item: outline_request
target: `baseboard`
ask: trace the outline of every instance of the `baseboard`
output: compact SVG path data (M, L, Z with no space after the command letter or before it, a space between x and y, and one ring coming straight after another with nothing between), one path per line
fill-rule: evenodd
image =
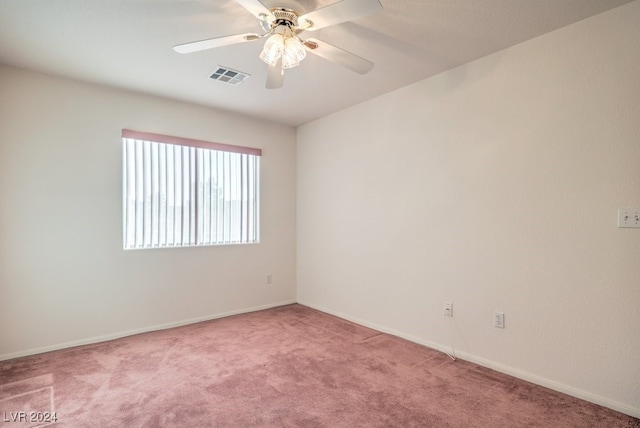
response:
M526 381L541 386L617 411L636 418L640 418L640 409L594 394L533 374L470 354L465 352L455 351L456 357L497 371ZM393 335L432 349L445 353L450 354L451 350L449 346L430 341L377 324L319 306L302 301L297 301L300 304L381 332Z
M504 365L469 354L465 353L456 352L456 356L458 356L462 359L515 377L583 400L632 416L636 418L640 418L640 408L637 408L576 388L508 366Z
M183 320L174 322L167 323L131 330L62 343L43 347L36 348L0 355L0 361L64 349L72 347L102 342L129 336L172 328L196 323L240 314L253 312L296 303L296 300L291 300L252 307Z

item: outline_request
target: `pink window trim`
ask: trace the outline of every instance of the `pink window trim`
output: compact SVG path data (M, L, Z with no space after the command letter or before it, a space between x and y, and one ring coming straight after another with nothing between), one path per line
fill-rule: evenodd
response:
M128 138L147 141L201 148L222 151L260 156L263 154L261 149L231 145L220 143L209 142L205 141L165 135L122 129L122 138Z

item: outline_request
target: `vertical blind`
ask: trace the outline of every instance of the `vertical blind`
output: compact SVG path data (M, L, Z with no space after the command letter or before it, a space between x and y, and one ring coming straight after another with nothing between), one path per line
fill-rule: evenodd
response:
M127 130L123 130L123 229L124 249L131 249L215 245L259 242L259 169L260 149L241 147Z

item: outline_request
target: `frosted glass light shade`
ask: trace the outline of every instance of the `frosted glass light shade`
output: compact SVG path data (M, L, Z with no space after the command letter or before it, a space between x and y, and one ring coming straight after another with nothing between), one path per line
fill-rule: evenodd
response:
M285 40L284 46L284 50L282 55L283 59L283 68L289 68L294 67L299 65L301 61L306 57L306 51L302 43L297 37L290 37Z
M271 66L274 66L282 55L285 45L284 37L280 34L276 33L269 37L265 43L264 47L259 56L264 62Z

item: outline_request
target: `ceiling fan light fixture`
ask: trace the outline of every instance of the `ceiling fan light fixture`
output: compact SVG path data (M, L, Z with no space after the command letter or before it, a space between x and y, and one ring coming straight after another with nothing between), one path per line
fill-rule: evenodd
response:
M328 0L330 4L304 13L284 7L267 8L260 0L234 0L241 6L248 10L259 22L264 32L260 34L252 32L219 37L175 45L174 50L179 53L188 53L267 38L258 57L269 66L266 85L266 89L274 89L282 87L285 68L297 67L305 58L307 50L315 55L336 63L359 74L365 74L373 68L373 63L356 55L325 42L311 38L303 40L298 35L307 30L313 31L359 18L380 11L382 7L381 0ZM230 77L225 74L215 73L211 77L223 81Z
M259 56L267 65L274 66L282 57L282 68L291 68L299 65L306 55L306 51L302 42L293 32L288 25L279 25L273 30L273 34L267 39Z
M283 68L291 68L299 65L306 55L306 51L302 43L298 38L294 36L289 38L285 40L284 49L282 54L283 62Z
M270 66L274 66L282 55L285 47L285 41L283 35L278 33L275 33L268 38L259 56L261 60L262 60Z

